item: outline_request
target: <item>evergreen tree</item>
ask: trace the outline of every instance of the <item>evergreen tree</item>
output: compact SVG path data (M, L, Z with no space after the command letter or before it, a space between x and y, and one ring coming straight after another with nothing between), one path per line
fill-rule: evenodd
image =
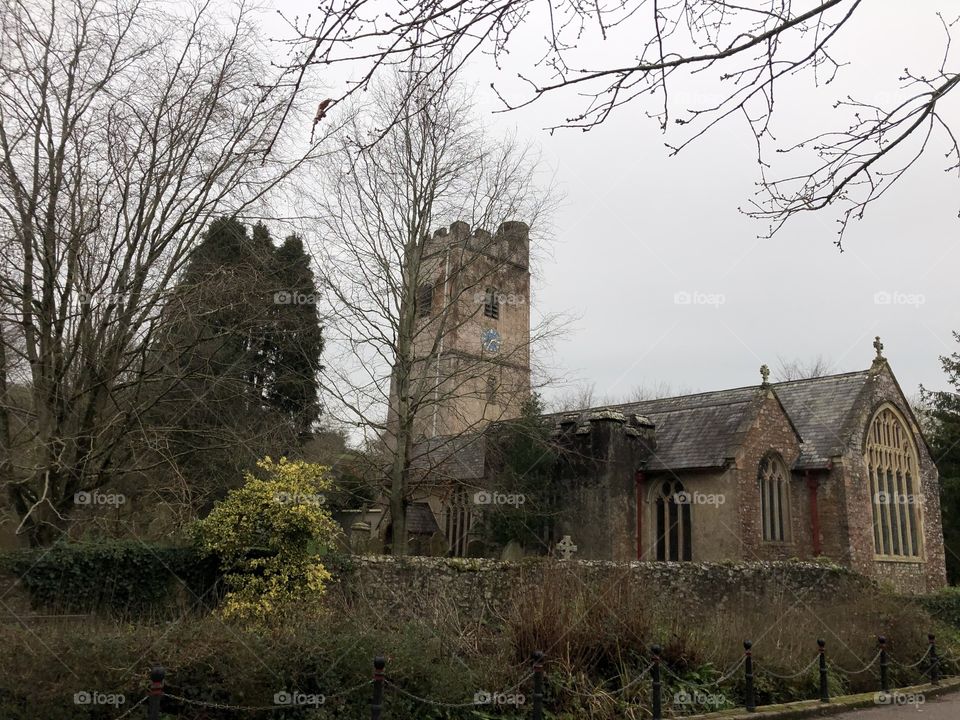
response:
M929 439L940 475L942 517L948 578L951 584L957 584L960 579L960 352L955 352L948 356L941 356L940 360L948 382L954 391L928 391L922 388L922 397L928 407L932 427ZM955 340L960 342L960 333L953 332Z
M152 441L148 445L160 453L165 465L189 492L189 503L201 512L226 493L262 456L296 455L319 413L315 374L323 344L316 306L284 302L283 294L315 295L309 261L298 238L276 249L266 226L258 222L250 231L235 218L220 218L213 222L187 265L165 311L171 315L167 333L154 345L160 368L160 397L150 417Z
M309 256L305 253L302 239L292 234L274 253L274 276L277 289L274 293L274 314L268 351L271 372L267 400L274 409L283 415L296 431L301 441L309 439L311 426L319 416L317 373L321 370L320 357L324 346L316 302L317 292Z
M491 502L484 507L481 519L481 532L489 543L500 546L515 541L532 550L541 550L546 546L545 541L550 535L554 520L560 509L561 498L558 493L557 474L559 453L551 439L551 425L544 419L542 401L535 392L524 404L519 418L497 424L493 427L490 440L497 468L495 484L491 491L500 495L497 502Z

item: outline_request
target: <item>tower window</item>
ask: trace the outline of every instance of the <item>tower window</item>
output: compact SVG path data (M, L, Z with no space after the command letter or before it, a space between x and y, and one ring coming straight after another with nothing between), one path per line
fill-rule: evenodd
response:
M484 316L495 319L499 319L499 294L496 288L488 287L486 290L484 306Z
M434 285L428 283L419 285L417 292L416 303L417 316L422 318L431 316L432 310Z

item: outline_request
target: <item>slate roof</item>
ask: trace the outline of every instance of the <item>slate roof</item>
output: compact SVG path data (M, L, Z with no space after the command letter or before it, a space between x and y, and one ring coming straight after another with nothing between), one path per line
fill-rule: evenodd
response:
M627 416L635 414L648 418L654 424L657 447L647 467L650 471L722 467L728 458L733 457L752 421L762 395L760 385L629 403L609 407ZM847 438L846 425L870 371L856 372L771 384L801 440L801 453L795 465L799 468L825 467L833 456L842 454ZM558 413L552 416L558 421L575 419L580 424L600 407L572 413Z
M439 527L430 506L427 503L417 502L408 506L406 520L407 528L407 532L412 534L429 535L439 532Z
M680 470L721 467L735 455L755 417L763 396L761 385L745 387L551 414L547 416L558 424L572 422L580 426L588 424L591 418L608 417L626 419L636 414L641 424L653 423L656 442L656 448L646 468L651 471ZM833 457L842 454L849 439L849 425L854 408L870 374L870 369L816 378L770 384L801 440L801 453L794 468L824 468ZM428 439L416 444L413 465L437 479L482 480L485 472L483 432L465 436Z
M869 376L869 370L774 384L773 388L802 438L801 453L796 465L800 467L814 467L826 465L832 457L842 454L848 439L847 424L854 406Z
M413 502L407 506L406 524L408 534L431 535L439 531L439 526L429 504L425 502ZM378 531L391 523L389 508L387 511L381 514L377 527Z
M615 406L618 411L627 415L637 414L647 418L655 425L656 449L648 465L649 470L706 468L722 466L733 455L752 418L761 396L759 386L749 387L650 400Z
M411 469L428 473L436 479L480 479L484 477L485 469L485 446L483 432L454 436L443 436L421 440L414 445L411 452Z

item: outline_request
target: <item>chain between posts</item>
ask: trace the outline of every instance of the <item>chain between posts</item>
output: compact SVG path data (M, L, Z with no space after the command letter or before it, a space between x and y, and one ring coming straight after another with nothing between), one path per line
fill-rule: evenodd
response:
M744 653L740 659L717 679L707 683L695 683L680 677L662 662L662 647L655 645L651 647L652 662L637 675L616 690L606 691L599 688L593 693L570 692L577 696L595 695L601 692L611 697L625 693L650 674L652 683L651 708L652 720L663 720L663 672L684 686L696 690L713 688L732 678L740 668L744 667L744 706L748 712L756 712L755 681L756 672L781 680L790 680L802 676L819 663L820 702L829 703L828 672L830 667L847 675L856 675L869 671L879 660L881 693L890 694L889 668L891 664L903 669L917 668L927 662L927 667L923 674L928 675L932 684L940 684L940 664L943 658L953 661L951 657L938 655L934 634L928 634L928 649L917 662L908 665L900 664L890 657L885 636L877 636L879 650L872 660L859 670L849 670L827 662L824 639L817 639L818 654L800 670L788 675L780 675L755 664L752 641L743 641ZM144 703L148 703L148 720L159 720L160 707L163 696L190 705L235 712L289 710L289 705L244 706L197 700L166 692L164 688L165 670L157 665L150 671L150 691L115 720L124 720ZM341 697L372 685L371 720L383 719L385 687L415 701L435 707L451 709L473 707L485 704L475 699L471 702L453 703L433 700L416 695L388 680L385 675L386 659L378 657L374 659L373 679L330 695L319 695L324 699ZM538 650L532 656L532 670L505 693L512 693L534 677L532 720L544 720L544 654Z
M614 697L625 692L643 680L653 667L652 661L646 668L628 682L615 690L607 690L601 687L596 689L592 692L581 692L567 688L565 692L577 697L594 697L599 693L603 693L608 696Z
M872 666L876 664L877 660L881 658L882 652L878 651L871 661L860 670L847 670L834 663L831 664L835 669L846 675L854 675L861 674L869 670Z
M711 682L701 684L691 682L679 676L667 667L663 668L667 674L679 682L689 687L696 689L705 689L714 687L731 678L745 663L746 657L742 656L734 665L719 678Z
M806 673L817 664L819 663L821 657L819 653L805 666L797 672L789 675L781 675L766 669L761 666L757 668L758 672L780 680L791 680L800 677Z
M126 711L113 720L122 720L127 717L137 708L144 704L149 699L150 695L145 695L137 702L126 710Z

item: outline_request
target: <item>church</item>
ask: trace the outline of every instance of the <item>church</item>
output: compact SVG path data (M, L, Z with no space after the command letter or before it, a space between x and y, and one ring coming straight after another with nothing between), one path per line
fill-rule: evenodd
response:
M765 365L756 385L546 415L553 441L564 459L555 477L566 503L553 523L547 548L507 548L513 554L574 552L579 559L667 562L801 560L821 558L850 568L902 593L932 592L946 584L937 469L917 421L877 338L869 367L859 371L772 384ZM522 400L529 395L529 353L512 354L507 362L497 356L501 348L525 348L529 342L529 308L521 303L490 306L505 294L530 297L526 225L508 222L497 232L511 239L496 286L484 287L485 299L463 331L446 348L485 366L480 387L466 383L464 400L446 397L443 413L428 410L430 421L422 424L414 463L421 471L408 507L408 531L413 551L454 556L482 556L505 552L485 546L476 535L484 491L497 485L496 425L519 414ZM389 539L389 511L373 508L352 529ZM440 245L458 244L462 252L478 234L461 222L433 236Z

